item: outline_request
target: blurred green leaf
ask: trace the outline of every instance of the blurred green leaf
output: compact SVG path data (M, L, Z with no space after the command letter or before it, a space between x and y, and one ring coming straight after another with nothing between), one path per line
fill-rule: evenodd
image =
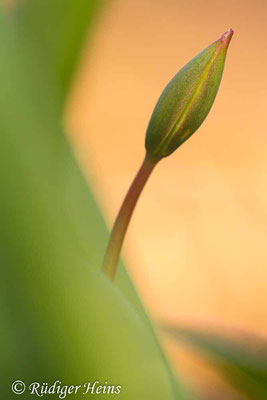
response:
M63 93L66 97L68 85L63 88L62 83L63 76L68 74L70 82L77 63L77 57L87 35L88 27L93 22L97 9L105 0L80 0L76 1L64 0L25 0L17 11L13 22L17 37L23 49L27 52L26 69L30 73L27 91L29 87L34 86L32 90L36 92L32 97L36 105L36 109L31 111L39 120L41 116L40 109L43 113L42 125L45 127L48 123L48 114L50 114L51 126L39 133L42 138L37 138L38 142L50 138L49 147L43 161L48 160L53 171L53 177L63 186L59 186L61 201L65 206L71 229L79 249L90 264L99 268L101 267L103 256L108 239L108 230L93 196L79 168L64 139L65 133L61 126L62 115L61 98ZM140 312L144 319L148 322L148 318L122 264L116 282L116 284ZM21 85L21 80L26 78L19 76L16 71L20 61L14 64L13 78L14 85ZM61 62L61 51L55 49L64 48L65 59L71 60L71 69L68 69L68 63L62 63L61 68L57 68ZM75 27L75 33L66 32L69 26ZM33 127L33 137L28 138L31 143L36 135ZM51 164L51 156L54 155L56 165ZM55 129L54 124L55 120L60 129ZM82 18L78 17L82 12ZM70 40L72 46L68 45ZM32 135L29 130L28 135Z
M44 58L43 62L49 64L56 76L63 100L66 95L73 76L80 53L89 29L93 28L98 9L102 6L105 0L38 0L24 0L18 11L19 20L25 31L35 43L35 49L40 51Z
M266 400L267 396L267 344L254 338L254 342L249 342L239 341L217 335L194 330L190 330L172 327L163 328L169 334L177 340L186 342L192 345L209 359L221 372L228 381L236 388L250 399L257 400Z
M42 264L37 254L28 260L26 253L23 260L20 254L19 260L22 271L18 271L15 257L11 254L5 258L8 268L2 275L1 285L10 290L4 295L9 296L8 311L1 319L4 330L7 334L1 352L5 367L1 372L1 395L6 399L12 398L9 386L14 379L21 379L28 385L33 381L54 383L58 378L63 384L80 384L98 381L122 386L121 399L174 399L167 370L159 358L155 341L151 340L150 334L132 306L128 304L117 290L111 286L104 276L68 253L58 254L63 250L58 248L58 253L44 258ZM80 391L79 394L67 397L80 399L84 397ZM22 398L28 399L30 393L26 392ZM100 399L108 397L107 395L97 395Z
M66 383L78 384L82 380L103 380L124 385L121 399L182 399L186 398L174 378L145 312L125 271L121 269L117 284L121 291L110 285L96 268L100 266L108 233L98 208L66 140L61 120L62 75L53 72L57 63L49 62L49 51L38 42L33 32L26 31L24 19L18 15L8 17L0 16L0 55L0 128L1 134L0 157L0 237L1 287L0 296L1 328L1 352L5 366L0 375L2 393L6 399L13 398L10 390L11 380L22 379L27 383L31 381L51 382L58 379ZM32 13L31 18L39 17ZM55 0L53 6L58 6Z
M90 23L94 24L94 17L98 8L106 2L105 0L49 0L45 1L39 0L25 0L17 11L14 23L22 45L28 52L28 70L37 74L35 88L39 89L37 95L40 109L45 110L43 124L47 124L47 113L51 112L52 124L55 119L59 124L62 118L61 100L62 94L66 96L69 83L75 71L78 56L87 35L88 29L92 32ZM107 228L93 195L79 168L64 139L56 138L57 134L66 135L62 128L56 131L53 126L41 134L45 136L52 135L50 144L53 148L53 153L56 157L56 165L53 171L53 179L58 174L57 180L64 186L58 186L60 193L63 197L60 201L64 204L70 226L80 252L90 264L100 269L109 235ZM156 341L158 341L156 337L150 321L121 261L115 284L134 306L147 325ZM162 358L168 369L168 364L162 352ZM48 149L47 159L51 158L51 150ZM63 86L64 76L68 76L68 80ZM65 58L61 59L62 53L61 49L64 49ZM31 75L29 85L33 84ZM59 141L58 150L55 144ZM63 59L71 61L66 63ZM18 78L18 86L21 78ZM63 182L61 176L65 176Z

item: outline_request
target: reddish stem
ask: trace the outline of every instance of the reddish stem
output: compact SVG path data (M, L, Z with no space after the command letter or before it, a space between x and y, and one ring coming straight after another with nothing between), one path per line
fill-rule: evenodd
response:
M113 280L116 273L121 250L130 220L139 197L146 183L158 160L153 160L147 156L146 156L133 182L128 191L114 224L104 258L102 269L106 276Z

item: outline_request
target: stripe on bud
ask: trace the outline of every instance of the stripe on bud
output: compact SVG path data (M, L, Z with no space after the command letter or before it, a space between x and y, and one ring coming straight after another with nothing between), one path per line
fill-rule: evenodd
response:
M164 90L157 103L150 120L146 134L146 148L148 156L158 160L169 155L174 151L196 131L205 119L215 99L220 83L223 71L227 49L234 31L230 29L215 42L205 49L188 63L177 73Z

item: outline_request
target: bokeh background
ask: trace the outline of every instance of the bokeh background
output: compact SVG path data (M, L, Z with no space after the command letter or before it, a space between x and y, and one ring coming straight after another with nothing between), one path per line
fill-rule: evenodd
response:
M267 272L266 240L267 236L267 134L266 130L267 50L266 44L267 26L266 22L267 4L265 0L226 0L222 2L217 0L114 0L106 6L98 20L94 37L86 47L69 101L66 122L77 153L91 182L110 228L113 222L124 195L144 156L144 140L146 128L154 106L165 85L183 65L230 27L235 31L228 53L222 84L217 98L209 116L197 133L174 154L160 163L153 174L141 198L131 224L123 251L130 273L147 308L156 321L180 323L267 336L266 316L267 304L266 288ZM174 361L183 366L184 373L197 376L201 386L207 377L197 363L185 357L167 341L167 349Z

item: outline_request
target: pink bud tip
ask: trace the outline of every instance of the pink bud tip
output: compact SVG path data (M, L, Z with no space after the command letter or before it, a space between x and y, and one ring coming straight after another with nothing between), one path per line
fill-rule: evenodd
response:
M230 29L223 34L220 39L221 39L221 42L224 43L226 42L228 45L232 37L234 32L233 29L230 28Z

